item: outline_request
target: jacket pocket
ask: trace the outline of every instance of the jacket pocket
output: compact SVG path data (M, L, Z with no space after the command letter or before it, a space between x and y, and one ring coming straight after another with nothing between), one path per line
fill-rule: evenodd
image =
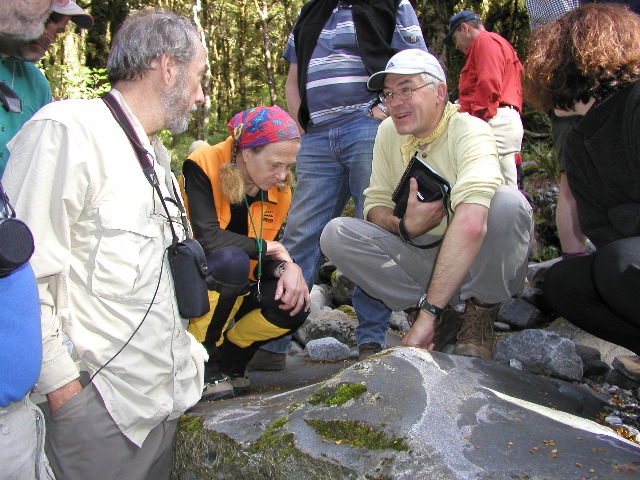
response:
M119 205L108 204L98 207L100 228L97 245L94 256L90 285L91 290L96 296L126 303L148 302L152 297L158 278L159 270L164 254L162 227L159 223L162 219L157 220L143 214L130 205Z

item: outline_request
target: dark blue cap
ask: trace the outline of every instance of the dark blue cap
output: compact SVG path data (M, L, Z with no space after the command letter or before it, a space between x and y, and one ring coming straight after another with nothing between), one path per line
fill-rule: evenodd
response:
M447 34L444 38L443 43L448 46L454 46L453 38L453 34L461 24L467 22L475 20L479 20L480 18L477 14L469 10L465 10L458 13L451 17L449 24L449 30Z

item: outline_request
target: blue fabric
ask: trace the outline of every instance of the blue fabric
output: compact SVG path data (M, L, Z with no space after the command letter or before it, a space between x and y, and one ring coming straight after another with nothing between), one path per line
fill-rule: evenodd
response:
M374 342L386 347L386 337L389 326L389 322L392 312L383 302L368 295L356 284L352 298L352 303L358 319L358 325L355 330L357 345L361 345L364 343Z
M30 119L41 107L51 101L51 90L48 82L40 70L31 63L21 61L10 57L0 60L0 81L3 81L16 92L22 101L22 113L11 113L0 107L0 177L1 177L9 157L9 152L6 145L20 129L24 123Z
M292 204L283 237L283 244L302 271L309 289L312 288L324 259L319 244L320 235L325 225L332 219L341 215L350 197L354 197L356 217L362 218L364 199L363 191L369 184L373 151L373 145L380 121L361 115L348 124L326 130L316 131L313 127L303 136L296 166L297 185L293 195ZM266 350L282 353L287 352L290 336L264 346Z
M0 279L0 407L6 407L11 402L20 401L34 386L39 376L42 359L42 348L39 300L35 276L28 262L14 271L9 275Z
M375 98L376 92L367 90L366 85L369 76L360 56L356 37L351 8L341 2L326 24L320 36L308 67L307 90L307 100L312 124L324 128L334 127L349 122L355 117L366 113L368 104ZM407 0L403 0L400 4L396 18L396 25L391 44L391 48L398 51L411 48L427 50L415 12ZM289 62L298 64L294 44L294 37L290 35L283 56Z
M247 284L247 280L250 272L250 262L249 257L245 251L237 247L224 247L213 251L206 256L208 267L208 275L219 281L229 285L236 285L241 286Z
M361 115L350 123L327 130L315 131L311 129L303 136L300 150L297 157L296 171L297 183L282 242L292 257L301 268L307 284L311 288L316 278L323 261L323 257L319 246L319 239L323 228L330 220L341 215L350 197L354 197L356 218L361 218L365 199L363 192L369 183L373 151L373 145L380 121Z

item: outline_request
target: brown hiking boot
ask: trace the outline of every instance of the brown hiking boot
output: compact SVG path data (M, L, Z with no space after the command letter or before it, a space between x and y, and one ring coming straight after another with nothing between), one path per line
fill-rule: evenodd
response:
M362 344L358 346L359 355L358 357L358 361L361 361L369 357L382 351L383 349L382 345L378 343L372 342L368 342Z
M493 324L498 314L500 303L488 308L477 307L473 302L469 300L465 309L465 313L461 315L462 324L459 332L457 336L457 342L452 353L457 355L477 357L490 360L492 357L494 334L493 333Z
M433 340L434 346L434 351L443 351L447 345L454 342L462 324L461 314L455 310L455 308L450 305L448 305L435 323L435 332Z

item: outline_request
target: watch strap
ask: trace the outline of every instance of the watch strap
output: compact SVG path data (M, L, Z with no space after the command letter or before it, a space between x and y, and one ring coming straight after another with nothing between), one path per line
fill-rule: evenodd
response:
M437 318L439 318L442 313L445 310L429 303L428 303L425 298L423 301L422 299L419 305L420 309L421 309Z

